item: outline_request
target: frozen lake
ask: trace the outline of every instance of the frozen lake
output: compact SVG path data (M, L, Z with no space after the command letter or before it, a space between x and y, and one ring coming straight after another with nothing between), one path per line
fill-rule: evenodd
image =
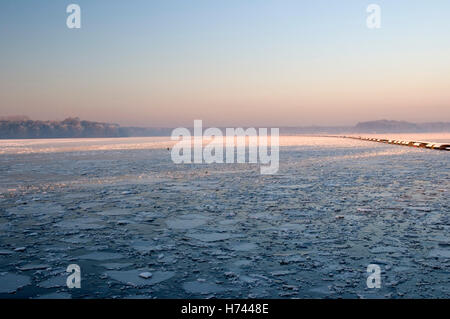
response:
M372 298L433 297L450 299L450 153L446 152L345 139L297 136L281 138L279 174L272 176L260 175L259 164L173 165L168 149L173 144L168 137L107 139L0 140L0 298L193 298L202 297L263 298ZM379 137L438 142L450 142L450 134L410 135L386 134ZM81 266L81 289L67 289L65 269L70 263ZM382 268L381 289L368 289L366 267L375 263Z

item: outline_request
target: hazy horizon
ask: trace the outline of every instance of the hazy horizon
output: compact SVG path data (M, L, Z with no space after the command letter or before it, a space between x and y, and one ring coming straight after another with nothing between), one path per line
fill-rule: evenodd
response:
M4 116L0 113L0 121L26 121L26 120L47 122L48 121L52 121L61 122L65 120L72 119L78 119L81 121L95 122L113 124L117 124L123 127L127 127L128 126L132 127L153 128L175 128L175 125L169 126L163 126L141 125L124 125L118 122L109 122L102 120L96 120L81 118L78 116L71 116L64 118L47 119L37 118L32 118L26 115L10 115ZM420 122L412 122L401 120L379 119L374 119L367 121L359 121L355 123L346 125L323 125L313 124L301 126L277 126L282 128L286 128L319 127L317 128L324 127L347 128L351 128L359 124L379 122L387 121L388 122L394 122L411 124L415 124L422 125L420 124L441 123L450 123L446 121ZM186 127L192 128L194 123L187 123ZM218 127L223 128L233 126L231 125L223 125ZM266 125L266 127L278 127L273 125ZM204 122L203 125L209 126L208 122ZM258 125L253 126L256 127L262 127L264 126Z
M247 2L234 0L223 3L202 0L191 3L177 0L160 2L136 1L132 4L116 1L74 1L81 6L82 29L68 29L66 25L66 6L70 3L53 1L23 2L8 0L0 2L0 39L2 46L0 85L1 116L24 114L33 119L60 120L75 116L86 120L114 123L124 126L165 127L191 126L194 119L201 119L209 126L279 126L350 126L360 122L384 119L421 123L450 121L450 42L448 38L450 2L441 0L431 4L421 1L373 1L381 7L381 29L367 29L366 22L368 1L352 0L343 2L317 1L269 1Z

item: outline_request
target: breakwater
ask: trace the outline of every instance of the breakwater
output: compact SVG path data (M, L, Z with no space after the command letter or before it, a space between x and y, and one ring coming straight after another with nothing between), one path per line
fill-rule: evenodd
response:
M420 148L424 148L436 150L446 151L450 151L450 143L438 143L422 141L418 141L400 140L394 139L376 138L356 136L340 136L343 138L347 138L365 141L377 142L381 143L397 145L404 146Z

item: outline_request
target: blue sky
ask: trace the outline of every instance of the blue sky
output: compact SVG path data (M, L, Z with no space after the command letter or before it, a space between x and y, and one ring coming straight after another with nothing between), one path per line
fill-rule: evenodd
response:
M0 77L0 111L3 115L22 114L39 119L60 119L70 116L135 125L163 126L188 125L195 119L202 119L211 125L331 125L352 124L358 121L384 118L417 121L450 120L450 58L450 2L445 0L423 1L400 0L392 1L332 0L300 1L249 1L135 1L23 1L1 0L0 5L1 72ZM66 5L76 2L81 7L82 29L72 31L66 27ZM366 27L366 7L373 2L382 8L382 29L371 30Z

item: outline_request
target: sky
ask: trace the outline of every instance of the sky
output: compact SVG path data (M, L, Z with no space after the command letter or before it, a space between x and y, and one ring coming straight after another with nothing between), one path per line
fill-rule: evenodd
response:
M73 116L89 120L111 122L127 125L162 127L192 126L194 119L202 119L205 126L253 126L258 127L328 125L353 125L360 121L384 119L418 122L450 120L450 0L421 1L415 0L376 1L352 0L191 0L135 0L131 1L103 0L42 0L38 1L2 0L0 4L0 116L26 115L33 119L58 120ZM66 27L66 6L76 2L81 8L81 29L71 29ZM367 6L374 3L381 7L381 29L370 29L366 27Z

